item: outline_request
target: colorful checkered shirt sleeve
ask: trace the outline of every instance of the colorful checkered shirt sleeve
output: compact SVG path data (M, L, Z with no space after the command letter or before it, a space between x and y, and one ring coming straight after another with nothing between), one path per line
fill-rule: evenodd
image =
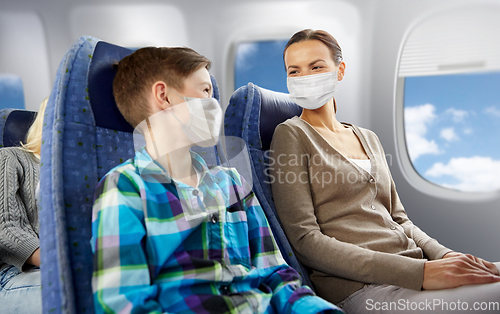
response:
M146 151L141 151L132 159L110 171L98 186L93 210L92 237L91 243L94 253L94 269L92 282L96 313L311 313L332 313L339 310L333 305L318 297L306 286L301 286L300 278L296 271L285 263L276 245L266 218L256 197L236 171L220 167L208 168L201 157L193 153L193 165L203 173L198 187L194 188L173 180L165 180L161 170L150 158ZM205 214L197 218L188 219L184 204L192 204L192 211L203 210Z
M94 204L93 231L93 237L95 250L94 259L93 290L97 313L135 312L140 313L163 313L162 307L155 299L159 288L151 281L144 244L146 233L142 208L143 204L137 188L125 174L119 173L111 173L98 187L96 192L98 196Z
M261 278L264 287L269 287L272 291L271 304L277 313L335 313L334 306L326 301L314 295L314 293L309 287L301 285L301 279L298 273L284 261L272 234L270 227L263 211L255 195L251 191L249 198L244 199L245 209L247 213L249 230L250 249L252 258L252 265L260 270Z

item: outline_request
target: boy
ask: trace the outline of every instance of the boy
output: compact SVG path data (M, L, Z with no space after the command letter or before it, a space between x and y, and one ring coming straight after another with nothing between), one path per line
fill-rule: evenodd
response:
M101 181L96 190L92 225L94 260L93 287L96 312L173 313L321 313L337 311L335 306L318 297L306 286L301 287L300 277L294 269L286 265L272 236L270 228L256 197L240 175L233 169L218 166L209 168L201 157L189 149L195 145L209 147L217 143L222 117L220 106L212 97L212 87L209 73L210 61L189 48L150 48L142 48L120 61L113 85L113 91L118 108L125 118L144 138L146 146L136 151L135 157L112 169Z

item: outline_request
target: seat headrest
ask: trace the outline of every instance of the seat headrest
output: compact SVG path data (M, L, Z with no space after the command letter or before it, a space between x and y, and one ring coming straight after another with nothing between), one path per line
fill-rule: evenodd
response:
M3 147L20 146L20 142L24 142L28 131L35 119L37 112L33 111L12 109L4 109L2 113L2 117L5 116L2 133L2 142Z
M260 121L260 133L262 145L262 150L268 150L270 146L275 129L279 124L295 116L300 116L302 109L290 99L288 94L268 90L254 85L254 87L260 91L261 102Z
M117 70L112 66L126 56L132 53L134 50L110 44L106 42L101 41L96 44L90 67L88 79L89 97L94 115L96 126L126 132L133 133L133 127L126 121L117 108L115 100L113 96L112 87L113 80ZM219 92L215 78L211 75L213 87L213 97L219 100Z
M90 103L94 114L96 126L126 132L133 132L133 128L125 119L118 110L113 96L112 85L116 72L113 65L126 56L132 53L134 50L110 44L106 42L100 41L96 45L89 71L88 78L88 89Z

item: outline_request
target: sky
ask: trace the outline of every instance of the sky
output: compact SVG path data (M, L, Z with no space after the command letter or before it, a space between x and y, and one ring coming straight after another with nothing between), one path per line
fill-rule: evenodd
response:
M7 108L25 109L24 94L22 81L19 76L7 74L0 74L0 109Z
M247 85L249 81L260 87L280 92L288 93L286 81L286 72L282 56L284 48L288 40L274 40L272 41L244 42L239 44L236 51L235 70L235 89L242 86Z
M500 137L500 71L480 74L461 74L419 77L409 77L405 79L404 106L405 131L408 151L415 170L428 181L456 190L472 192L484 192L500 190Z

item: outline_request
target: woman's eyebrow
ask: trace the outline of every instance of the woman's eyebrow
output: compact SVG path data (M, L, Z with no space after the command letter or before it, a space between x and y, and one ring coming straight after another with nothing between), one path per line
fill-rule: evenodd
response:
M326 62L322 59L318 59L314 61L310 63L309 62L309 66L311 66L318 62Z
M322 59L319 59L315 60L309 63L309 66L311 66L318 62L326 62ZM287 69L294 68L299 68L299 66L295 65L291 65L287 67Z

